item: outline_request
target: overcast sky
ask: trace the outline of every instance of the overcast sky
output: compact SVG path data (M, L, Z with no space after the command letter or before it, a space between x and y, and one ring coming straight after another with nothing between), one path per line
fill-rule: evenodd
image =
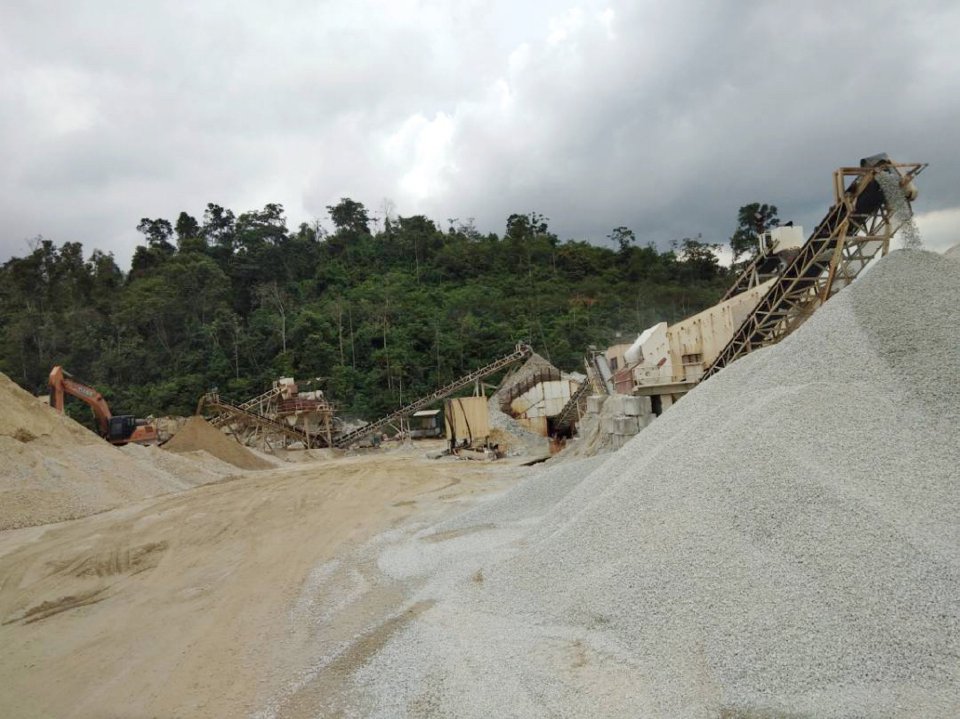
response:
M641 243L693 236L720 243L730 236L740 204L767 201L809 231L831 203L831 171L883 150L898 160L929 162L915 207L929 246L942 249L960 240L960 43L960 2L693 2L400 0L156 2L41 0L0 4L0 261L27 252L27 240L37 235L113 252L124 269L140 236L135 229L141 217L174 219L182 209L200 218L208 201L242 212L277 201L286 207L289 228L318 219L330 227L325 207L348 195L377 213L388 199L399 215L426 214L446 228L448 218L473 219L480 230L501 232L508 214L539 211L561 239L603 240L615 225L632 227Z

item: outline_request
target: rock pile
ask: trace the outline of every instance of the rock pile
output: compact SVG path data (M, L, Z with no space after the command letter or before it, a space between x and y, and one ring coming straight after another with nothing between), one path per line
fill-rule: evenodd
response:
M960 409L960 263L923 251L893 252L779 345L748 355L704 383L601 465L580 465L558 485L540 481L462 519L459 531L420 537L410 547L385 549L380 565L390 575L392 557L416 558L399 577L422 584L412 601L433 603L392 637L353 679L353 711L362 716L485 717L489 716L824 717L960 716Z

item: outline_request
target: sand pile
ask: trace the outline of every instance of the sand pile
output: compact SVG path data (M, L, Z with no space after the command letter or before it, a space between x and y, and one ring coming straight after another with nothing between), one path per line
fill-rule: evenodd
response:
M54 440L72 444L96 444L102 441L99 437L68 417L54 410L18 386L5 375L0 372L0 435L12 437L25 443L44 436Z
M960 716L960 426L960 263L923 251L894 252L834 299L782 344L741 359L695 390L595 470L597 459L573 466L559 484L540 480L460 519L461 530L427 536L384 550L378 563L386 575L422 587L411 599L428 608L406 624L352 678L349 715L460 717L514 716L789 717ZM542 478L559 478L563 464L548 469Z
M145 446L129 443L121 448L124 453L141 462L149 464L169 473L194 486L220 481L227 477L239 475L238 468L221 460L209 453L201 450L192 452L172 452L157 446Z
M142 498L187 488L190 484L150 464L136 461L77 423L45 405L0 373L0 530L66 520L105 510Z
M271 469L274 465L258 457L222 432L208 423L202 417L196 416L189 419L169 442L164 445L164 449L173 452L189 452L202 450L225 462L244 470Z

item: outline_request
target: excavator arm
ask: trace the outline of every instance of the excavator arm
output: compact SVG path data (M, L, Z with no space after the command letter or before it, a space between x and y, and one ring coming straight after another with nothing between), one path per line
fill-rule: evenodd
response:
M55 366L49 374L50 405L60 412L64 412L64 403L66 395L75 397L87 404L93 411L100 435L115 445L130 442L149 444L157 441L156 428L145 421L126 415L114 416L102 394L94 388L74 378L60 366Z
M51 371L49 378L50 394L50 404L59 411L63 413L65 395L70 395L79 399L92 408L101 436L109 435L110 421L112 414L106 401L100 392L96 389L74 379L60 366L55 366Z

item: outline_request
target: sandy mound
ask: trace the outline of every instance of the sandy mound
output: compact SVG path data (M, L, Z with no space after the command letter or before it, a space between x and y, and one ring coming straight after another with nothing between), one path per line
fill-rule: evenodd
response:
M147 462L137 461L23 390L0 373L0 530L66 520L106 510L138 499L188 488L190 484Z
M164 449L175 452L188 452L203 450L223 461L245 470L271 469L274 465L256 456L207 422L202 417L196 416L189 419L171 440L164 445Z
M54 410L18 386L5 375L0 372L0 397L2 401L0 408L0 434L28 442L40 437L49 437L54 440L73 444L80 443L98 443L102 441L99 437L68 417Z
M433 604L393 638L353 677L355 715L458 717L514 716L799 717L960 716L960 630L960 353L960 264L929 252L894 252L835 298L781 345L750 354L701 385L593 472L587 463L565 478L567 494L544 514L565 465L548 470L547 481L521 489L465 520L476 530L441 542L420 540L381 553L380 568L423 584L413 601Z
M145 446L129 444L121 448L123 452L139 461L151 464L195 486L220 481L226 477L238 474L237 467L226 463L203 451L180 453L168 451L157 446Z

